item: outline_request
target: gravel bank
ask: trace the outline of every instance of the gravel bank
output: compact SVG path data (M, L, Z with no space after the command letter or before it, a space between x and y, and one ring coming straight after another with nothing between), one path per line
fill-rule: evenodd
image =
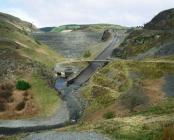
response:
M110 140L110 139L100 134L98 134L94 132L64 132L48 131L50 132L38 133L33 133L29 135L22 139L23 140Z

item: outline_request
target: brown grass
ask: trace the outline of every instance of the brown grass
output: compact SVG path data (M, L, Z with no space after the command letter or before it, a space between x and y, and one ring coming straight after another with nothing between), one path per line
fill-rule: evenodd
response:
M2 119L21 118L21 117L23 118L32 116L37 113L37 108L35 107L31 92L29 91L20 91L15 89L13 84L6 82L8 83L2 83L0 86L0 119Z
M174 140L174 126L171 126L163 129L162 140Z
M146 95L149 97L149 102L151 105L155 105L161 102L164 98L165 94L162 90L162 87L165 82L163 79L158 79L156 80L144 80L143 82L143 86L145 90Z

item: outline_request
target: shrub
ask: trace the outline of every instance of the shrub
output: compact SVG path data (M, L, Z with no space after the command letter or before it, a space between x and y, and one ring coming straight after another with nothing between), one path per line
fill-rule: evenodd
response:
M108 119L114 118L115 117L115 113L110 111L110 112L105 113L103 116L103 118Z
M35 42L39 45L41 45L41 42L39 40L35 39Z
M16 89L22 90L26 90L32 87L31 86L28 82L27 82L23 80L19 80L18 82L17 80Z
M91 52L88 50L86 51L85 52L83 56L85 58L87 58L91 56Z

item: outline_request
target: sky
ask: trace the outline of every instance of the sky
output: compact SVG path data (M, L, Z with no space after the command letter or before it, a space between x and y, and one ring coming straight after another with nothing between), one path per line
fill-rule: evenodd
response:
M42 27L57 26L67 24L84 24L105 23L116 24L126 26L139 26L143 25L148 22L157 14L161 11L167 9L174 8L174 0L0 0L0 12L4 12L18 17L22 19L33 23L38 27Z

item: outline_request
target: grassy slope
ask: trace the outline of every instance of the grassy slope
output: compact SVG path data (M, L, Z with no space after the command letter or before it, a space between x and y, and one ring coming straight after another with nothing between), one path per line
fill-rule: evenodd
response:
M5 38L16 42L19 42L22 47L19 51L20 55L22 55L31 59L42 63L50 67L53 67L55 63L60 61L64 58L62 57L56 53L55 53L49 49L46 45L42 44L36 40L34 40L31 36L30 37L26 31L22 31L15 28L11 25L7 23L0 23L1 25L0 31L1 33L1 38ZM5 25L5 29L4 27Z
M31 84L34 85L31 89L35 99L36 99L36 104L38 105L39 109L42 112L38 115L43 116L48 116L56 111L60 99L58 98L57 94L54 89L52 89L47 85L46 81L42 80L41 78L36 75L33 75L31 79Z
M124 29L126 28L118 25L108 24L99 24L83 25L79 25L73 24L75 25L65 25L53 28L51 31L54 32L60 32L64 30L70 30L77 31L75 30L90 31L96 32L100 31L103 31L109 28L118 29Z
M43 69L48 70L53 67L55 63L63 60L63 57L52 51L45 45L33 39L26 31L22 26L21 28L21 24L22 23L18 24L15 21L15 25L11 23L5 21L1 19L0 24L0 35L1 33L0 40L0 47L3 51L4 48L10 50L10 49L14 50L14 54L16 54L22 58L23 60L27 59L31 60L34 65L36 63L34 62L40 63L40 66L36 66L39 68L37 69L42 69L42 65L42 64L46 66ZM39 72L32 72L26 73L24 72L20 74L18 73L14 73L14 76L20 77L20 79L29 79L29 80L32 85L31 95L32 93L35 97L35 101L38 105L39 113L41 115L49 115L55 111L59 102L59 97L57 96L57 92L52 89L48 86L46 86L47 84L47 80L49 79L44 79L42 74ZM14 47L16 43L19 48L15 50L12 48ZM26 61L21 61L20 63L25 66ZM11 42L9 46L9 41ZM17 24L19 27L16 27ZM8 60L8 55L7 58Z
M145 24L144 28L142 29L137 30L133 30L130 34L121 45L120 47L113 52L113 56L124 58L135 57L133 58L137 57L142 59L151 57L154 58L161 58L163 57L167 59L173 58L174 54L173 47L172 49L173 44L174 36L173 30L172 32L174 26L173 22L174 18L174 9L170 9L161 12L150 21L149 23Z
M165 44L167 44L173 42L173 34L172 32L168 32L155 30L148 30L142 29L144 30L136 30L130 33L130 34L124 41L120 46L121 51L116 51L119 49L117 49L113 52L113 56L124 58L135 57L138 55L143 54L147 52L151 49L153 48L156 50L161 46ZM155 55L150 56L153 58L154 56ZM157 57L161 57L163 56L159 56ZM164 54L163 58L165 56ZM147 57L149 57L148 55Z
M164 88L171 81L166 79L166 76L172 77L174 74L174 63L168 63L167 60L174 57L171 55L158 56L158 63L156 60L152 54L151 57L147 56L148 61L116 61L111 63L100 70L97 71L91 79L88 85L84 87L81 91L88 102L88 106L85 111L83 117L77 126L65 128L72 131L79 130L81 131L86 130L92 130L101 132L116 140L165 140L174 139L173 121L174 115L174 100L173 96L169 96ZM121 45L119 49L116 49L113 55L124 58L134 57L152 50L152 48L157 49L161 46L173 42L173 34L172 32L156 30L148 30L145 29L141 30L136 30L131 32L130 34ZM102 116L108 112L111 112L115 114L112 119L106 119ZM161 58L167 59L164 62ZM167 52L166 48L163 49ZM169 85L173 88L173 85ZM168 91L171 90L169 87ZM153 61L150 60L154 58ZM118 88L123 86L123 88Z
M172 29L173 31L174 27L174 8L170 9L169 9L161 12L152 19L149 23L145 24L145 28L148 29L155 29L160 30L158 29L163 30L170 30Z
M83 88L81 92L87 100L89 104L88 108L85 111L83 118L77 126L66 128L73 131L76 130L91 130L98 131L103 133L114 139L123 140L121 139L130 140L137 140L141 139L146 140L168 139L169 137L173 137L173 127L172 123L174 114L173 110L174 106L174 99L171 97L165 97L165 91L163 91L163 86L166 82L163 77L168 74L174 75L174 65L162 62L149 62L119 61L115 61L106 66L100 70L97 71L91 79L88 85ZM102 115L110 111L115 113L116 117L112 119L104 119ZM138 87L137 91L131 90L136 88ZM142 92L136 92L140 90Z

